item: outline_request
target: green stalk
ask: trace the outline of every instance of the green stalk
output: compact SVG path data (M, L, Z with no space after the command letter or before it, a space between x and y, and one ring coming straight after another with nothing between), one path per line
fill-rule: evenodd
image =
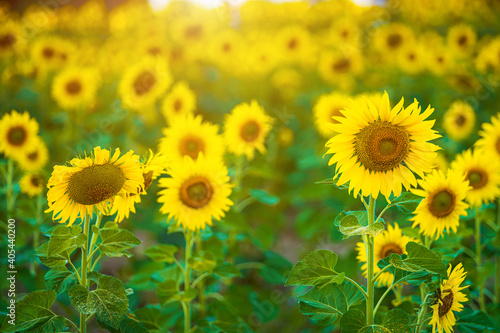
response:
M423 319L424 319L427 308L427 305L426 305L428 297L431 295L429 294L427 294L425 298L423 300L422 307L419 314L417 322L417 325L415 333L419 333L423 324Z
M190 230L184 232L186 244L185 253L185 259L184 282L184 293L190 288L190 273L189 260L192 254L192 240L193 236L192 231L188 231ZM186 300L182 301L182 305L184 314L184 332L187 333L191 330L191 300Z
M496 260L496 264L495 279L494 288L495 302L500 305L500 257L499 252L497 249ZM500 232L500 198L499 196L497 203L497 226L496 233Z
M80 273L81 279L81 285L88 289L89 287L87 278L88 266L89 237L90 227L90 216L85 213L84 222L84 234L86 237L85 247L82 250L82 256L81 275ZM80 312L80 333L86 333L87 325L86 315Z
M481 240L481 231L480 233L481 226L481 222L478 216L478 210L476 207L475 212L475 238L476 242L475 246L476 252L476 264L478 275L482 279L482 266L481 247L482 249ZM479 289L479 303L481 311L485 311L484 288L483 283L480 283L478 287Z
M9 219L11 215L13 210L13 185L14 171L14 167L12 158L8 158L8 163L7 180L6 178L7 184L7 191L6 195L7 199L7 210Z
M366 305L367 325L373 325L374 321L374 264L374 241L373 237L368 234L365 235L366 239L367 253L367 292L368 296L366 301ZM370 200L368 210L368 223L370 227L373 223L374 225L375 209L375 199L370 196Z
M200 312L202 317L205 317L206 308L205 303L206 303L205 299L204 288L204 283L203 279L200 279L198 283L199 302L200 308ZM198 237L196 237L196 248L199 254L202 250L202 240L201 235L198 235Z
M39 247L39 228L42 222L43 217L42 216L42 196L40 193L37 197L35 212L36 225L34 230L33 233L33 248L35 249ZM33 261L30 267L30 271L32 276L35 276L37 268L37 260Z

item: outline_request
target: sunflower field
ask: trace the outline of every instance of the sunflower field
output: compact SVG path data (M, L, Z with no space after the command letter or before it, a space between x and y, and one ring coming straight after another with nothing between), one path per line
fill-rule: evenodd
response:
M346 0L274 3L262 0L203 2L172 1L158 9L152 0L39 0L0 2L0 228L1 288L0 332L45 333L65 332L158 333L334 332L353 333L500 333L500 2L491 0L386 0L364 5Z

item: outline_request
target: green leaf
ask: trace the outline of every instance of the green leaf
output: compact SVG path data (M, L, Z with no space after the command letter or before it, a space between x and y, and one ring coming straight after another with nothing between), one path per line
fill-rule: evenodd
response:
M242 276L241 271L233 265L228 263L224 263L222 265L218 265L213 271L213 274L221 278L225 278L240 277Z
M344 313L340 321L340 326L343 333L356 333L365 326L366 322L366 318L364 313L357 309L353 309Z
M333 284L328 285L320 289L314 288L305 294L299 297L299 303L300 311L312 320L317 322L322 325L328 325L333 324L339 320L350 308L363 302L364 297L356 287L350 281L344 281L341 285Z
M173 280L167 280L163 282L158 284L157 289L157 294L160 305L164 305L173 300L173 297L179 292L178 287L177 281Z
M48 249L47 256L51 257L71 248L76 247L80 247L84 245L86 240L86 236L82 234L82 229L77 225L73 225L70 227L63 225L61 225L54 229L51 235L50 239L48 243Z
M127 230L124 229L106 228L100 230L100 234L102 241L99 248L104 254L113 256L115 254L120 253L120 254L129 249L141 244L141 242L134 234Z
M48 288L54 290L58 295L70 289L77 281L76 273L69 271L66 267L62 266L53 268L46 273L45 278L45 283Z
M72 249L67 250L60 254L55 255L48 257L48 250L49 242L46 242L36 249L36 256L38 256L40 260L45 266L50 267L54 267L65 266L68 262L69 255L76 249L76 246L71 248Z
M176 246L164 244L159 244L154 246L153 246L146 249L144 253L154 261L157 262L163 262L170 263L174 262L175 254L178 250Z
M408 242L406 246L407 258L403 260L406 270L413 271L425 270L425 271L433 273L440 274L442 277L447 278L447 270L445 265L438 255L424 246L414 242Z
M487 314L479 310L475 311L465 308L462 312L456 313L457 317L456 326L462 333L482 333L491 330L495 330L495 326Z
M214 257L210 252L206 251L204 251L201 256L193 257L189 259L189 265L195 270L199 272L210 272L214 269L216 265L216 261Z
M373 238L383 232L385 228L383 223L378 222L368 225L368 218L366 212L350 212L346 213L342 212L337 218L335 222L338 226L339 231L344 235L344 239L348 238L352 236L370 234Z
M145 333L149 332L135 317L132 313L127 313L123 320L122 320L118 329L116 329L106 323L101 321L98 318L97 322L99 326L107 330L111 333Z
M260 202L267 205L275 205L280 201L279 197L271 195L264 190L260 189L250 189L250 195Z
M315 182L315 184L322 184L331 185L343 190L347 190L349 188L348 183L341 185L337 185L337 181L339 180L333 178L329 178L324 180Z
M366 326L359 330L357 333L393 333L384 327L379 325L372 325L370 326Z
M413 213L423 198L410 192L403 192L400 196L392 200L391 201L391 205L393 205L397 207L400 211L406 214L410 214Z
M400 309L393 309L388 312L385 317L382 325L392 333L412 333L411 323L410 318L406 312Z
M330 250L320 249L310 253L301 261L300 261L293 267L287 280L285 286L317 286L321 288L328 284L334 283L341 284L344 280L345 274L336 272L335 267L338 258L336 254Z

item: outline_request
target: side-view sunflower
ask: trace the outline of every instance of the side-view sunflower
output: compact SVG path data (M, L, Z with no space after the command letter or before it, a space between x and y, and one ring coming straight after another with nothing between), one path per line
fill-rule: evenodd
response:
M478 150L482 150L484 151L491 152L496 155L497 159L500 159L500 113L491 118L491 123L483 123L482 129L479 133L481 137L475 144Z
M231 112L231 114L227 115L224 120L224 138L228 151L237 156L245 155L249 160L254 159L255 149L264 155L267 151L265 145L265 140L272 127L273 119L265 113L264 109L256 100L252 100L251 103L243 103L236 106Z
M160 213L167 214L167 219L173 219L185 229L194 231L202 229L205 229L206 225L212 225L213 219L220 220L234 203L229 198L232 186L229 182L228 170L221 161L215 161L206 159L201 153L198 159L194 160L187 155L182 161L178 161L170 166L167 172L171 178L161 178L159 181L159 186L164 189L158 192L159 197L157 201L163 204L160 209Z
M45 186L45 179L42 174L36 173L29 173L20 178L19 184L21 193L27 194L28 196L32 197L42 193Z
M67 221L70 226L78 218L83 219L86 214L92 214L95 207L105 214L109 214L108 206L118 194L135 192L145 182L141 170L138 156L131 151L120 157L120 150L116 149L112 157L109 150L95 147L91 156L83 158L75 158L71 160L69 166L56 165L49 180L47 185L49 189L47 196L49 207L45 212L53 212L53 219L63 223Z
M49 156L48 149L44 141L38 136L37 136L35 141L31 148L16 156L15 159L18 163L21 168L26 171L33 172L41 169L45 166L48 161Z
M313 113L314 123L318 131L323 137L327 138L332 136L336 133L329 127L329 124L334 124L338 122L332 117L342 116L339 110L343 110L349 103L351 97L348 95L340 93L332 93L330 94L325 94L320 97L313 107Z
M416 179L413 173L417 173L421 177L432 170L434 158L439 147L428 142L441 136L432 127L436 120L426 120L432 113L434 109L429 107L422 113L417 101L404 108L403 99L391 110L388 94L384 92L383 103L376 105L368 99L355 99L346 109L341 111L343 117L333 117L339 122L330 126L338 134L329 140L326 145L329 149L326 154L333 154L328 165L336 164L336 172L341 174L337 184L341 185L349 182L349 194L352 190L355 197L359 194L376 198L381 192L387 199L392 193L396 196L400 195L403 187L408 189L417 185Z
M471 105L466 102L460 101L455 101L449 108L445 113L443 117L443 127L445 131L450 138L454 140L459 141L466 139L470 135L474 128L476 118L476 114L474 110Z
M184 81L182 81L175 84L170 92L168 93L163 102L161 111L163 115L169 124L172 125L175 120L180 117L184 117L189 114L193 114L196 108L196 96L194 92L190 89L188 83Z
M410 220L414 221L413 227L420 226L420 232L426 236L436 239L444 236L444 232L452 231L456 233L459 222L460 216L467 216L466 210L469 205L465 202L466 194L470 187L463 174L454 170L449 170L446 177L442 171L435 170L431 173L426 175L423 180L417 180L422 189L411 189L412 192L424 198L416 208L415 215Z
M388 225L388 228L374 238L374 255L375 263L389 256L394 253L401 255L406 253L406 244L411 241L415 241L416 240L403 234L397 223L394 223L394 226ZM367 251L364 242L358 242L356 247L357 253L357 260L363 264L361 268L365 277L367 273ZM378 277L377 284L380 286L389 286L393 281L393 274L389 272L384 272ZM380 270L379 266L374 266L374 274L377 274Z
M4 153L6 157L16 157L30 152L32 148L35 144L38 137L39 125L35 119L30 117L30 114L26 111L22 114L12 109L12 112L5 114L0 120L0 153Z
M433 312L431 321L429 323L432 327L432 332L442 333L443 331L447 333L452 333L456 320L454 312L460 312L464 309L462 303L468 300L465 294L460 291L464 289L468 287L468 286L459 287L465 279L467 273L464 270L462 263L458 263L452 271L451 263L448 269L448 279L441 282L439 290L437 292L437 298L435 304L431 306Z
M67 110L76 109L80 107L86 107L91 106L94 102L100 79L98 71L91 68L69 68L60 72L54 79L52 87L52 96L61 108Z
M474 207L478 207L493 200L500 195L500 162L494 152L482 150L473 150L469 149L456 157L455 161L451 163L451 168L463 173L472 188L467 192L466 199L469 204Z
M219 134L219 126L205 121L201 115L196 116L191 114L177 119L174 125L163 129L164 137L160 139L159 146L159 151L166 157L169 162L183 160L185 155L197 160L200 153L204 154L207 159L222 159L224 152L223 138Z

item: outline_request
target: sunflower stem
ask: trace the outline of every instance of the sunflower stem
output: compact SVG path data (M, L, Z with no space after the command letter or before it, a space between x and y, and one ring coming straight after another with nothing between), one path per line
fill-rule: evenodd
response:
M482 250L481 241L481 221L478 215L478 210L476 206L475 211L475 235L476 263L477 271L479 279L483 279L482 276L482 265L481 248ZM484 286L482 281L478 284L479 292L479 303L481 311L485 311L484 290L483 291Z
M186 293L190 287L191 283L190 282L190 273L189 260L191 257L192 253L193 239L193 235L192 231L188 230L184 232L186 244L185 253L185 259L184 266L185 264L184 277L184 293ZM191 330L191 299L181 301L184 314L184 332L187 333Z
M33 247L34 249L38 248L39 244L39 233L38 231L43 219L42 214L42 196L43 195L39 194L36 201L35 213L36 225L33 232ZM35 276L37 269L37 262L36 260L31 263L30 267L30 271L32 276Z
M499 253L500 251L497 250L496 259L496 266L495 277L494 290L495 302L500 305L500 257ZM497 203L497 228L496 233L500 232L500 198L499 196Z
M7 210L9 219L11 215L13 210L13 188L14 168L14 163L12 159L13 158L8 158L8 163L7 180L6 178L7 184L7 191L6 195L7 199Z
M209 274L207 273L204 274L200 276L194 281L193 286L194 287L198 284L199 301L200 311L201 317L204 318L205 316L206 309L205 304L204 284L203 278ZM203 247L201 234L198 234L196 238L196 248L199 254L201 252L203 248Z
M425 316L427 306L426 306L428 298L431 294L430 293L425 296L425 297L422 304L421 305L421 309L418 317L416 330L415 333L419 333L423 324L423 320Z
M94 248L98 238L98 234L92 232L92 237L90 243L89 252L89 265L90 267L94 267L92 264L92 259L97 249L95 251ZM99 228L102 220L102 214L99 210L97 213L97 219L96 224L95 224L97 228Z
M85 245L82 249L82 253L81 276L81 285L87 289L89 287L87 278L88 266L89 241L90 223L90 216L87 214L85 214L84 219L84 235L86 236L86 240ZM80 313L80 333L86 333L87 325L86 315L84 313Z
M374 321L374 256L374 240L371 235L367 234L366 236L367 254L367 292L368 296L366 301L367 325L373 325ZM375 200L371 195L370 197L368 212L368 225L370 226L374 224L375 208Z

